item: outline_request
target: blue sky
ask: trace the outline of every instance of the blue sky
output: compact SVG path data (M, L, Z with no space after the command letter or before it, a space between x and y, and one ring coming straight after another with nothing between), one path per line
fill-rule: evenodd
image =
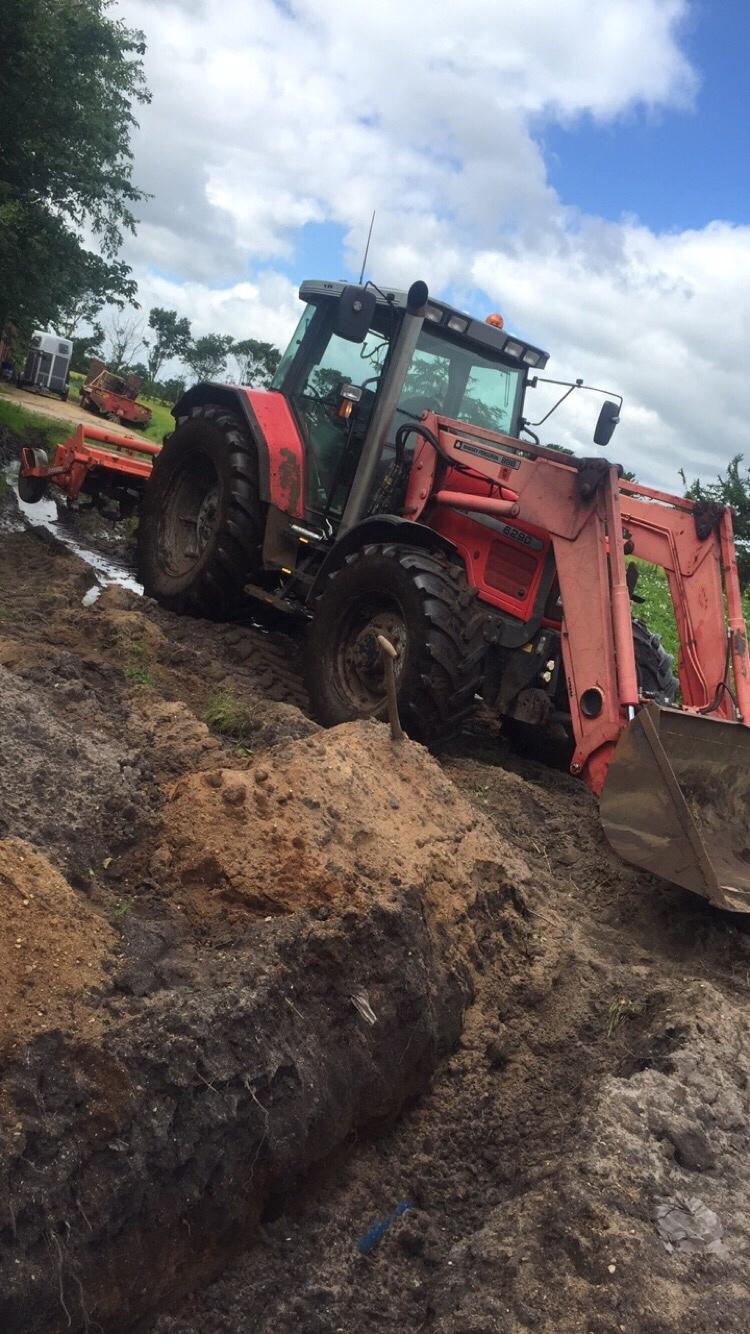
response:
M750 191L747 184L750 159L750 108L748 102L748 62L750 58L750 3L746 0L698 0L681 29L681 44L698 75L699 85L693 108L633 108L620 120L603 126L587 116L571 129L558 125L538 126L552 183L564 199L586 212L615 221L627 214L636 214L647 226L660 230L699 228L716 219L750 223Z

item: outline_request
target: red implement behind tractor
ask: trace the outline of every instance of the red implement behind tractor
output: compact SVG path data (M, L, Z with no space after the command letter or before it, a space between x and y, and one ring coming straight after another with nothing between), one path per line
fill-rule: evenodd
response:
M151 473L154 458L160 451L161 446L144 440L117 434L94 426L80 425L67 439L57 446L51 462L45 449L24 447L21 452L18 486L19 495L26 503L34 503L44 498L50 488L60 492L69 503L77 502L82 493L88 501L113 517L122 518L131 514L141 499L144 486Z
M386 696L378 635L395 645L398 704L407 730L427 742L448 736L482 705L509 731L567 751L568 766L599 796L603 827L622 857L735 911L750 911L750 669L729 512L632 484L606 459L569 456L540 444L523 415L548 354L505 331L498 316L484 323L429 297L425 283L414 283L408 294L329 282L308 282L300 289L306 308L269 391L202 383L175 405L176 428L156 460L140 512L139 559L145 590L173 610L222 617L244 591L309 618L308 685L314 712L326 724L386 713ZM678 681L657 636L630 614L638 568L628 554L665 570L680 643ZM607 399L599 414L594 443L607 445L619 417L620 404Z
M97 414L138 429L145 429L151 420L153 411L145 404L136 401L141 379L133 375L121 376L108 371L104 363L94 359L90 364L88 374L80 390L81 406Z

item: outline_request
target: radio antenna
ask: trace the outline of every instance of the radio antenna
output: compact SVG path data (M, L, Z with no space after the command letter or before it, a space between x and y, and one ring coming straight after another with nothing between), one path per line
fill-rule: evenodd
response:
M375 210L373 210L372 216L365 249L359 281L361 287L364 277L373 229L375 217Z

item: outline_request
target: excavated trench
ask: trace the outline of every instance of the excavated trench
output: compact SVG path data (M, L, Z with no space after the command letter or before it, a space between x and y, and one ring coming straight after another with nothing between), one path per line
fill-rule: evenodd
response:
M85 607L92 571L50 534L0 532L0 912L0 1170L0 1330L152 1330L172 1334L252 1331L485 1330L705 1331L746 1329L750 950L743 924L627 869L605 848L589 796L574 783L470 738L439 764L411 742L396 753L381 726L360 724L323 733L302 714L296 642L278 632L177 619L116 586ZM242 740L210 732L202 720L211 699L230 690L246 724Z

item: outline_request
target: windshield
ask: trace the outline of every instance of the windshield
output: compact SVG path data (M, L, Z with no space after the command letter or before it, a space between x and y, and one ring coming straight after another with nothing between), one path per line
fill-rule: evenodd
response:
M519 387L522 371L486 358L470 348L459 346L423 328L405 380L398 411L399 420L419 416L425 409L493 431L517 435Z

